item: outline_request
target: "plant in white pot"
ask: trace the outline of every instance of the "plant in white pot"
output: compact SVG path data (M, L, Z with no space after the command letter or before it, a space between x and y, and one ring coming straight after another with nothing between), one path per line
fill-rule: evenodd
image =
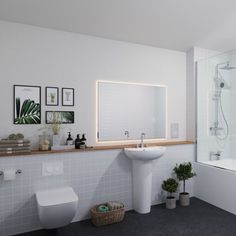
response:
M177 163L174 169L174 171L178 180L181 181L183 181L183 192L180 193L179 196L180 205L183 206L188 206L190 205L190 201L189 194L190 193L186 192L185 186L186 188L186 180L187 180L196 176L196 172L195 174L192 169L192 165L189 161L188 163L179 164L179 166Z
M50 128L53 134L53 136L52 140L53 146L60 146L60 142L61 136L60 138L61 123L62 125L61 119L58 118L56 112L53 112L52 114L52 118L50 124Z
M162 185L162 189L167 192L168 192L168 194L166 198L166 208L168 209L172 209L176 208L176 200L175 196L172 196L174 195L172 194L176 192L178 187L178 183L175 179L171 178L168 179L163 181Z
M40 130L46 130L48 131L47 134L50 135L48 134L52 135L52 146L60 146L61 137L60 135L60 131L62 127L61 126L62 123L60 118L57 114L56 112L52 112L52 117L51 115L50 123L39 129ZM46 133L45 131L44 134Z

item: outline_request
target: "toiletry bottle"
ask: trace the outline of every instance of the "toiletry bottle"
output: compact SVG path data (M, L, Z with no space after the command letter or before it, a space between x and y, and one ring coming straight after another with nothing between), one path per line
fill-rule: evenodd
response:
M86 142L85 144L86 141L85 134L82 134L81 142L80 147L81 149L85 149L86 147Z
M75 140L75 147L76 149L80 149L80 142L81 144L80 134L77 134L77 138Z
M68 137L66 143L68 145L73 145L73 140L71 136L71 134L69 131L68 134L69 132Z
M82 134L82 138L81 141L85 143L86 141L85 134Z

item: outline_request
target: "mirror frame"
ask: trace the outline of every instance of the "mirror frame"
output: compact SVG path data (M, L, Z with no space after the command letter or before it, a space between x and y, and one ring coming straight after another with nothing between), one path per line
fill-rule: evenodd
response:
M131 144L136 143L141 139L131 139L125 140L127 139L115 140L105 140L99 141L98 136L99 129L98 125L99 121L99 114L98 116L99 108L99 83L106 83L121 84L134 85L147 86L160 87L165 88L165 136L164 138L160 138L152 139L145 138L145 141L148 141L149 143L153 143L157 141L164 141L168 140L168 109L168 89L166 85L154 84L149 83L133 82L118 81L104 80L96 80L96 86L95 99L96 97L95 106L95 140L96 144Z

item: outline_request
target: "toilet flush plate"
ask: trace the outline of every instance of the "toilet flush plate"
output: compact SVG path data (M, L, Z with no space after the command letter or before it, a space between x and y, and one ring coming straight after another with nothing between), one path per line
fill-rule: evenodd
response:
M59 175L63 175L64 172L63 167L63 161L55 161L51 162L43 162L42 165L42 176L50 176Z
M177 123L171 123L171 138L179 138L179 124Z

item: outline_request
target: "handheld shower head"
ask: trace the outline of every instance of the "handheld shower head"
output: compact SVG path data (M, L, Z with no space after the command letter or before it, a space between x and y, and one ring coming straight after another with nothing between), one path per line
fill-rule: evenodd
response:
M220 79L218 82L218 87L220 90L224 89L228 89L227 90L231 88L231 87L224 79Z
M226 83L222 82L220 84L220 88L224 88L225 84Z

